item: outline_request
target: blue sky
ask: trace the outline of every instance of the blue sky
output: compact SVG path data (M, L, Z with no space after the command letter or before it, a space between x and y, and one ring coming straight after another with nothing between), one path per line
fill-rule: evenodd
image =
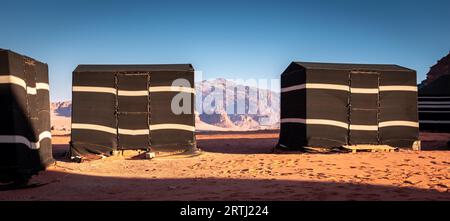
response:
M402 1L370 1L337 0L301 1L213 1L92 1L50 1L44 0L34 1L0 0L0 48L6 48L35 58L49 64L52 101L67 100L71 98L71 73L78 64L125 63L192 63L197 70L202 70L205 78L277 78L292 60L327 62L382 63L394 63L417 70L419 80L423 79L430 66L450 51L450 0Z

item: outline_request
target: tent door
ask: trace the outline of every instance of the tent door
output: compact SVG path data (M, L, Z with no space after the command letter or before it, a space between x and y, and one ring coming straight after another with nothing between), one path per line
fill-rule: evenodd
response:
M150 133L149 129L150 111L149 86L150 82L150 73L117 73L115 79L117 92L116 101L116 116L118 150L135 149L144 149L146 150L150 148Z
M379 130L378 126L379 120L379 72L359 71L352 71L349 75L350 92L348 101L349 103L349 144L353 145L362 144L379 144Z

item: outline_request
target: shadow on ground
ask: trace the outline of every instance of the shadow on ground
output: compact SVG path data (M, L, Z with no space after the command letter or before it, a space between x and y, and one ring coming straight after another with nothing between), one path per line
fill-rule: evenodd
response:
M0 200L410 200L450 200L450 193L404 187L395 187L359 184L324 182L315 182L280 180L221 179L217 178L185 178L181 179L133 178L107 177L65 173L52 171L48 171L33 180L32 184L38 187L5 191L0 192Z

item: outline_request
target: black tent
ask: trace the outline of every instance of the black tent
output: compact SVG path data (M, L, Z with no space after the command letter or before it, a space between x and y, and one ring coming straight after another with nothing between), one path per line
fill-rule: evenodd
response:
M194 70L191 64L178 64L174 65L79 65L73 73L73 93L71 147L71 157L80 157L87 154L99 154L108 156L115 151L139 149L148 151L179 152L196 148L195 139L195 126L194 103L195 92L194 83ZM184 112L176 113L171 109L174 103L178 105L191 105ZM179 97L190 99L190 104L182 104L188 100L178 101Z
M292 62L283 74L281 78L281 127L278 147L290 149L305 147L338 147L346 145L372 144L377 145L382 144L397 147L412 147L413 142L418 140L418 127L416 71L394 65L341 64L321 63Z
M443 75L438 78L429 84L424 86L419 89L419 114L420 130L424 131L439 132L450 132L450 75Z
M25 181L31 176L44 169L53 162L51 141L50 124L50 110L48 76L48 68L46 64L8 50L0 49L0 144L1 148L0 161L0 181L4 182L19 181Z

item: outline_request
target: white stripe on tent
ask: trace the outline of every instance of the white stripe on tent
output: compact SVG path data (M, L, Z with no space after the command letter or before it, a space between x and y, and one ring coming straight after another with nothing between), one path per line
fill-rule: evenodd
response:
M281 88L281 92L286 92L298 90L307 89L321 89L338 90L349 91L349 87L348 85L330 84L312 83L308 83L304 84L296 85L292 86L283 88Z
M192 88L177 86L154 86L149 88L149 92L180 92L191 93L195 94L195 90L196 89Z
M422 120L418 122L422 123L437 124L450 124L450 121L433 120L432 120Z
M437 108L435 109L444 108L450 108L450 105L421 105L417 107L420 108Z
M20 86L24 88L25 90L26 86L26 82L22 79L18 77L11 75L3 75L5 76L0 76L0 84L15 84Z
M302 85L296 85L288 87L281 88L281 92L284 93L284 92L288 92L292 91L305 89L306 85L304 84L300 84Z
M450 97L446 97L432 96L419 96L419 99L450 99Z
M354 130L367 131L378 131L378 126L376 125L352 125L354 124L350 125L350 130Z
M120 128L118 129L119 133L119 134L128 135L134 135L132 136L139 135L148 135L149 133L149 129L138 129L134 130L130 129L124 129Z
M304 124L323 125L328 125L340 127L347 129L348 129L348 124L343 122L331 120L321 119L312 119L294 118L283 118L285 119L281 119L281 123L299 123Z
M418 122L410 121L386 121L384 122L380 122L379 125L380 128L385 127L397 126L414 127L419 127L419 123Z
M49 85L46 83L36 83L36 88L27 86L26 89L28 94L35 95L37 94L37 90L47 90L48 92L49 88Z
M419 105L424 104L450 104L450 101L419 101L418 103Z
M391 85L387 86L380 86L380 91L410 91L417 92L417 86L410 86L394 85Z
M49 90L49 84L47 83L43 83L39 82L37 83L36 84L36 90Z
M329 84L311 83L307 83L306 86L307 89L326 89L337 90L348 91L350 90L348 85Z
M148 96L149 94L150 93L146 90L136 91L131 91L119 90L118 93L119 96Z
M288 87L281 88L281 92L288 92L297 90L308 89L323 89L334 90L351 91L352 93L375 94L379 92L380 91L412 91L416 92L418 87L414 86L406 86L396 85L380 86L379 89L373 88L351 88L347 85L334 84L312 83L307 83L305 84L301 84Z
M27 86L25 81L22 79L16 76L11 75L7 75L5 76L0 76L0 84L14 84L19 86L25 89L27 93L28 94L35 95L37 94L37 90L49 90L49 85L46 83L37 82L36 85L36 87L31 87Z
M176 86L157 86L155 87L150 87L148 91L137 91L119 90L119 96L147 96L149 91L150 92L179 92L194 93L195 95L195 89L193 88L182 87ZM116 94L116 90L115 88L107 87L102 87L82 86L73 86L72 90L75 92L92 92L107 93Z
M285 119L281 119L281 123L297 123L315 125L324 125L335 126L343 128L348 129L349 127L348 123L344 122L331 120L321 119L312 119L292 118L283 118ZM350 125L350 130L374 131L378 130L378 127L403 126L410 127L417 127L419 126L417 122L407 121L387 121L383 122L380 122L379 125Z
M350 92L352 93L365 94L377 94L379 93L379 89L377 88L352 88L354 87L350 88Z
M116 90L115 88L105 87L100 87L82 86L73 86L72 88L73 92L92 92L105 93L116 94Z
M25 137L24 136L16 135L0 135L0 143L18 143L26 145L27 147L31 149L36 150L40 148L40 142L45 139L51 139L51 134L49 131L45 131L40 134L37 142L32 142Z
M118 129L114 128L100 125L90 124L72 123L72 129L80 129L93 130L105 132L113 134L117 134L117 130Z
M90 124L73 123L72 125L72 129L80 129L93 130L105 132L113 134L117 134L117 132L116 128L109 127L100 125ZM155 125L150 125L150 131L158 130L171 129L178 130L195 131L195 127L194 126L179 124L153 124ZM119 134L132 135L143 135L148 134L149 129L136 129L138 130L125 129L119 128Z
M417 112L422 113L450 113L450 111L422 111L420 110Z
M157 124L153 125L150 125L150 129L151 131L158 130L172 129L176 130L180 130L193 131L191 132L195 131L195 127L194 126L179 124Z

